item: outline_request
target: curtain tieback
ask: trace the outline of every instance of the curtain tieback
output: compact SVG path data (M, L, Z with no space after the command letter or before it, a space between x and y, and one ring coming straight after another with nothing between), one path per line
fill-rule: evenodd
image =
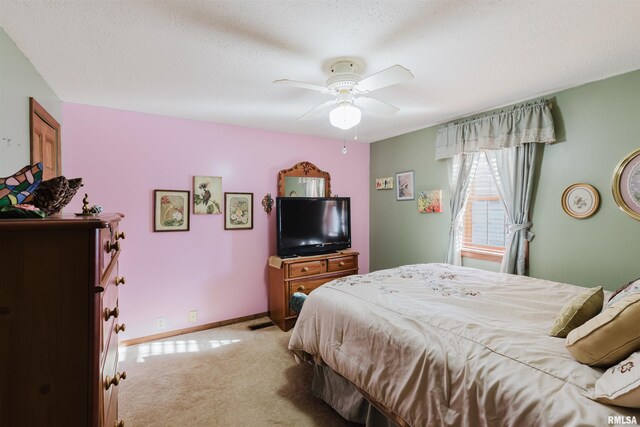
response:
M449 233L450 235L454 230L458 230L461 228L459 222L454 220L450 222Z
M508 233L510 234L514 234L519 231L527 231L526 236L526 240L530 241L534 238L534 234L528 231L532 224L531 222L525 222L527 223L517 224L510 224L508 227Z

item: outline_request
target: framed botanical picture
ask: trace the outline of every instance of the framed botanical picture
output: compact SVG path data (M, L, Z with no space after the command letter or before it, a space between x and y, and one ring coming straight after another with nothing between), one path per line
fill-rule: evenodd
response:
M193 207L194 205L193 214L222 214L222 177L202 176L194 176L193 181Z
M636 220L640 220L640 149L637 149L626 156L617 166L614 173L612 188L614 199L622 211L626 213Z
M568 187L563 193L561 201L563 210L569 215L578 219L583 219L592 216L598 209L600 202L600 197L596 188L591 185L583 183L577 183Z
M393 182L394 184L394 178L392 177L386 177L384 178L376 178L375 183L376 190L380 190L393 189L394 187Z
M424 191L418 192L418 213L442 213L442 190L431 190L429 191Z
M253 229L253 193L236 193L224 192L225 204L224 211L225 219L225 224L224 228L227 230L244 229Z
M160 232L169 231L189 231L189 225L190 191L176 190L154 190L154 231Z
M396 173L396 200L415 200L414 187L414 171L407 171L407 172Z

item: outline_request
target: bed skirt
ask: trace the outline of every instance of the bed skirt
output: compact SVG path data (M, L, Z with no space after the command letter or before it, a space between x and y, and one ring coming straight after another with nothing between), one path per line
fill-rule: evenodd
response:
M350 382L327 366L313 363L314 372L311 389L312 394L326 402L337 412L344 418L349 421L364 424L368 427L398 427L398 424L384 414L377 406L373 404Z

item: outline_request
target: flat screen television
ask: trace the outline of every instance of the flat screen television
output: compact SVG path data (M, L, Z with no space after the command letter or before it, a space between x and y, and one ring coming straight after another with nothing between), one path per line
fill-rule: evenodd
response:
M277 254L281 257L324 254L346 249L351 247L350 208L350 198L346 197L323 198L301 197L276 197L277 246Z

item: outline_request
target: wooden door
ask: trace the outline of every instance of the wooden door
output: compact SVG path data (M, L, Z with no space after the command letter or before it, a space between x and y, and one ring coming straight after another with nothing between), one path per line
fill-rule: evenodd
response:
M30 98L31 149L31 165L42 161L43 165L43 180L47 180L57 176L61 175L61 150L60 125L34 98Z

